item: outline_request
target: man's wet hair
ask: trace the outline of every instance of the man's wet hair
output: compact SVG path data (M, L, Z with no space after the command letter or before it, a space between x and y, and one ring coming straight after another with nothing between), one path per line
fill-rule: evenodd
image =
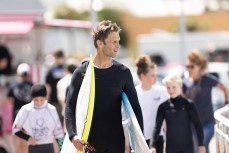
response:
M97 40L101 40L105 45L105 40L111 32L120 32L121 30L121 28L115 23L113 23L109 20L105 20L101 21L93 31L92 34L93 39L95 48L97 48L98 47L97 42Z

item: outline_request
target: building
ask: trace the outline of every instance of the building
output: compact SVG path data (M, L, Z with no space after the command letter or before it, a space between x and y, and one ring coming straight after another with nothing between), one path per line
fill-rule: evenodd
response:
M67 56L74 56L78 53L81 52L89 54L93 51L91 46L92 42L90 32L91 26L90 22L86 21L74 21L68 20L44 19L44 14L46 10L44 6L38 1L25 0L21 0L17 3L13 0L2 0L0 3L0 44L6 45L9 49L13 57L12 65L15 69L19 63L25 62L31 65L33 70L32 74L32 80L36 82L42 82L42 75L44 64L44 57L59 48L64 50Z

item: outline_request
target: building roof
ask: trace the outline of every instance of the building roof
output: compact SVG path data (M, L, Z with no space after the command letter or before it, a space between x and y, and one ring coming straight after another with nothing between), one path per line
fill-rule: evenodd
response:
M34 26L34 22L30 21L0 21L0 34L27 34L33 27Z
M43 5L38 1L40 0L0 0L0 14L31 14L42 14L45 10Z

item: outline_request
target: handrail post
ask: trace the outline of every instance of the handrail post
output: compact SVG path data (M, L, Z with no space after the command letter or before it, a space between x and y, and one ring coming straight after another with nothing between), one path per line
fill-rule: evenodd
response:
M214 116L215 120L216 120L215 130L216 144L215 142L216 148L216 153L229 153L229 117L228 119L229 113L229 107L227 104L226 106L222 108L215 111Z

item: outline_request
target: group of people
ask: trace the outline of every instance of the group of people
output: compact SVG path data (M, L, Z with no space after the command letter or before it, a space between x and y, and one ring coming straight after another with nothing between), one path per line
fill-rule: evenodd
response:
M143 114L144 122L144 130L145 138L148 134L150 136L146 141L150 142L149 146L152 148L151 153L163 153L164 147L162 130L163 128L166 134L166 153L194 153L193 143L192 138L191 123L193 123L197 132L198 138L199 153L205 152L204 150L203 137L203 133L201 124L195 104L190 100L182 96L182 80L180 76L176 75L168 75L163 79L163 83L167 90L162 87L155 84L155 68L151 66L152 62L150 61L148 56L144 55L145 56L140 56L137 62L138 70L139 77L142 83L136 87ZM145 59L143 63L145 64L145 71L142 71L143 65L139 63ZM165 125L162 129L163 121L165 121ZM145 87L148 81L148 88ZM151 121L153 117L154 122ZM151 139L151 142L148 140Z
M214 122L211 95L211 89L216 86L224 91L226 99L229 100L228 89L214 77L205 73L207 66L207 61L199 51L193 50L188 56L186 66L189 76L188 82L182 80L181 76L173 75L168 76L163 80L165 87L160 86L155 84L156 76L156 66L146 55L138 57L136 64L138 68L137 73L142 83L134 87L133 79L128 68L113 59L116 55L120 46L119 43L120 38L119 35L120 29L116 24L109 21L103 21L98 24L93 33L93 39L96 50L94 61L96 88L95 107L91 130L88 142L94 146L99 153L108 152L118 152L122 153L125 149L124 134L121 121L121 91L126 92L147 142L152 152L163 152L165 144L167 153L176 153L209 152L208 146L214 132ZM66 110L65 114L67 127L69 134L69 138L74 145L78 150L82 150L85 143L77 134L75 120L75 109L77 96L88 64L82 64L76 71L73 76L66 102ZM161 128L164 120L164 129ZM194 139L196 134L198 139ZM163 141L166 137L166 143ZM165 137L163 133L166 133Z
M119 43L120 39L119 35L120 29L116 24L109 21L101 21L93 32L93 39L96 52L94 59L94 63L96 86L95 104L92 124L88 142L95 147L98 153L121 153L125 152L125 141L121 120L121 91L126 92L143 133L152 153L156 152L163 152L166 143L166 153L191 153L195 152L202 153L209 153L208 146L214 132L214 123L213 110L211 96L211 89L216 86L223 90L227 101L229 101L229 97L228 88L220 82L214 77L205 73L207 66L207 61L199 51L195 50L191 51L187 58L186 67L189 74L189 80L183 81L182 76L172 75L167 75L163 81L165 87L160 86L155 84L156 76L156 65L145 55L139 57L136 62L137 72L141 82L135 89L133 81L130 71L126 66L114 60L120 46ZM85 143L77 134L75 120L75 109L77 96L88 64L83 64L74 72L66 102L65 117L70 140L78 150L82 150ZM164 138L166 138L166 142L164 144ZM164 128L161 127L164 122ZM198 140L194 139L196 136Z
M149 56L145 55L138 57L135 65L138 67L137 72L141 82L136 88L143 115L144 123L144 132L147 143L151 142L149 145L152 153L162 153L164 145L163 142L162 129L164 129L166 141L166 153L209 153L209 143L214 134L214 116L211 91L213 87L218 87L224 92L226 101L225 104L227 104L229 100L229 92L228 88L212 75L205 73L207 66L207 61L199 51L194 49L189 54L186 61L186 68L189 75L189 79L173 74L169 75L164 78L163 83L167 89L168 97L165 90L163 95L162 89L158 88L155 83L156 69L153 63L150 61Z
M66 59L62 50L58 49L54 53L55 64L47 71L44 84L34 84L31 80L31 66L26 63L22 63L17 66L15 79L8 86L5 100L2 105L4 114L3 121L3 130L4 136L7 140L9 148L6 148L8 152L15 153L39 152L40 148L35 147L31 150L32 146L47 144L49 145L43 147L50 150L48 152L58 153L63 141L64 132L62 128L63 126L63 112L65 103L65 99L71 79L71 75L77 67L77 60L72 58ZM0 62L2 71L2 75L7 75L14 74L13 69L9 72L4 69L9 69L8 65L12 62L4 51L8 48L4 47L0 47L2 55L4 55L4 59L1 55ZM36 88L42 88L41 92L34 95ZM53 141L53 138L57 138L58 141ZM12 132L17 137L12 137ZM54 147L54 152L50 149ZM9 50L7 50L8 54Z
M93 61L95 77L95 99L93 117L88 142L93 147L93 151L99 153L125 153L129 152L130 148L126 147L126 140L122 123L122 113L121 109L122 101L122 90L126 93L148 145L151 153L162 153L166 150L166 153L209 153L208 145L214 133L214 124L213 109L211 97L211 89L216 86L223 90L227 101L229 101L229 92L227 87L221 83L214 77L205 73L207 66L207 61L198 50L191 51L187 58L186 64L186 68L189 74L189 80L184 79L180 76L174 74L166 76L163 80L164 86L156 84L157 67L153 62L148 55L141 55L136 59L137 73L141 82L135 87L130 69L123 64L114 60L120 48L120 38L119 34L121 30L117 24L105 19L99 23L95 28L92 35L94 44L96 51ZM25 98L29 95L27 103L19 108L15 107L15 118L13 126L13 133L21 139L26 140L29 146L28 153L32 153L45 152L54 153L53 144L55 139L60 149L63 142L64 132L59 117L64 116L66 125L66 132L68 132L69 138L77 150L83 151L87 143L77 134L75 113L78 95L89 61L84 61L77 69L72 65L68 67L70 76L64 78L67 81L58 82L63 76L63 52L59 51L55 55L59 64L49 71L46 78L46 86L43 84L32 84L26 82L28 74L23 72L22 75L25 80L24 83L30 87L29 92ZM58 102L58 93L61 98L63 110L59 109ZM15 91L10 93L14 94ZM18 89L18 92L22 90Z

